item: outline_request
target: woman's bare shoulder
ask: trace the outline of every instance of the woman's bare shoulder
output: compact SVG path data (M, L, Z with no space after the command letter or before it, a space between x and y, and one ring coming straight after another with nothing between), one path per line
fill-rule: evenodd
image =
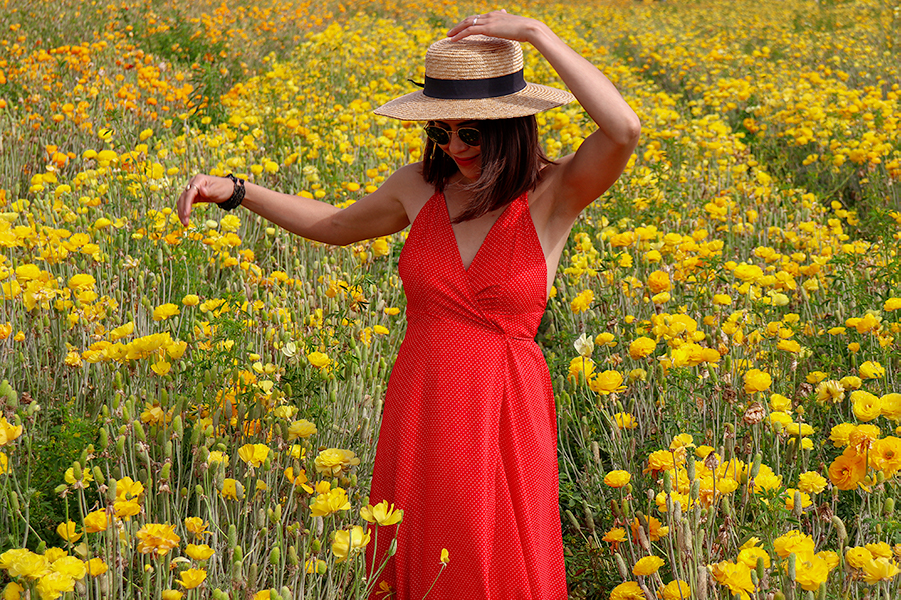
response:
M416 216L435 191L434 186L424 180L422 162L416 162L402 167L393 173L385 183L391 186L392 191L403 205L411 223L415 220Z

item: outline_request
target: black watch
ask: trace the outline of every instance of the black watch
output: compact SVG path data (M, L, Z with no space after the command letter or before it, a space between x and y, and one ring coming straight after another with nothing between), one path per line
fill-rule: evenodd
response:
M226 211L230 211L242 204L245 194L245 184L244 180L236 177L230 173L226 177L232 181L234 185L234 189L231 197L225 202L218 204L220 208Z

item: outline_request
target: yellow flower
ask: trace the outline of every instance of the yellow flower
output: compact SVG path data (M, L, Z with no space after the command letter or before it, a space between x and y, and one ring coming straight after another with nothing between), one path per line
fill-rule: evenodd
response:
M589 309L595 298L594 293L590 290L584 290L571 301L571 309L574 314L585 312Z
M656 341L647 337L640 337L630 342L629 351L630 357L636 360L648 356L656 347Z
M632 570L633 574L639 576L648 576L656 573L665 562L662 558L653 555L641 558L637 561Z
M314 517L326 516L341 510L350 510L351 506L345 491L340 486L323 493L318 494L311 505L311 512Z
M181 578L176 580L179 583L186 589L194 589L201 585L207 576L207 572L203 569L196 569L192 568L181 572Z
M108 566L100 557L96 557L89 560L85 563L87 574L93 577L96 577L108 571Z
M656 541L665 536L668 535L668 527L664 527L658 519L654 517L647 517L648 530L647 531L649 541ZM630 526L633 538L636 542L639 540L639 536L638 532L641 527L640 521L636 517L632 522Z
M23 426L19 425L20 426L11 425L5 417L0 417L0 447L11 443L21 435L23 431Z
M615 470L607 473L604 478L604 483L612 488L621 488L628 484L631 479L631 475L628 471L620 470Z
M607 370L596 374L590 381L589 384L590 389L603 395L607 395L624 390L623 379L622 374L614 370Z
M348 559L351 555L365 547L370 542L370 535L360 526L354 526L350 531L346 530L339 530L334 533L334 539L332 545L332 552L338 559L339 563Z
M635 429L638 425L636 419L631 413L620 412L614 414L613 418L617 428L621 430L626 429Z
M181 313L178 306L172 303L166 303L155 308L153 312L153 319L156 321L161 321Z
M236 500L240 500L243 499L244 491L243 484L232 478L224 478L223 485L220 495L224 498Z
M774 393L770 397L770 407L773 411L790 412L792 405L792 401L783 395Z
M84 531L87 533L94 533L104 531L108 528L108 519L106 509L100 509L87 514L84 518Z
M305 419L303 419L292 422L288 431L288 442L294 441L299 438L307 438L317 433L316 425Z
M3 600L20 600L25 589L19 584L15 582L9 582L3 591Z
M314 366L320 369L327 369L332 364L332 360L325 354L317 351L314 351L307 355L309 362Z
M194 560L203 561L209 559L214 554L214 550L209 546L205 544L198 545L192 544L187 544L185 548L185 553Z
M897 422L901 421L901 393L889 393L880 397L881 414L887 418L897 423Z
M447 549L446 548L442 548L440 555L440 562L443 564L448 564L449 562L449 553Z
M82 534L76 532L76 524L72 521L67 521L67 522L59 524L56 530L59 536L66 541L72 543L76 542L80 538L82 537Z
M888 543L884 542L879 542L877 543L870 543L865 545L865 548L870 551L874 558L892 558L893 554L892 550Z
M260 467L268 456L270 450L269 447L264 444L244 444L238 451L239 458L247 464L253 467Z
M867 463L865 457L860 456L851 448L846 448L843 454L835 459L828 469L829 478L836 487L841 490L855 490L863 480L866 474Z
M853 411L858 420L862 422L868 422L873 420L880 416L882 408L882 404L879 398L872 394L863 390L855 390L850 395Z
M186 529L196 537L201 538L210 533L207 529L209 524L205 522L199 517L187 517L184 521Z
M819 383L816 389L817 401L823 403L827 402L838 403L844 398L844 387L839 381L831 380L826 380Z
M87 570L84 562L75 556L64 556L51 560L51 571L61 573L75 580L81 580L86 576ZM45 553L45 557L51 556L51 549ZM58 549L61 552L65 552Z
M659 591L659 597L663 600L688 600L693 597L691 594L691 589L688 583L681 580L674 580L669 583Z
M853 568L862 568L864 564L874 558L871 552L866 547L851 547L846 552L846 560Z
M799 555L796 560L796 576L795 580L805 591L814 591L818 590L821 584L825 582L828 577L830 569L826 560L819 556L811 553L807 555Z
M897 565L889 559L880 557L868 560L863 563L862 568L864 575L864 580L871 584L892 579L901 571Z
M714 564L709 567L714 578L719 583L727 587L733 595L737 594L744 600L750 599L750 594L755 591L755 587L751 579L751 569L743 563L734 563L727 561Z
M93 289L96 283L95 277L87 274L76 274L70 278L67 285L71 289L75 291L88 290Z
M572 380L580 378L580 374L583 374L586 380L590 380L594 373L595 365L592 359L585 357L579 356L574 358L570 361L568 373L568 379Z
M653 272L649 275L647 284L652 293L655 294L668 291L672 289L672 285L668 273L658 270Z
M741 549L738 555L737 560L745 564L750 568L756 568L758 560L762 559L765 568L769 568L771 561L769 554L762 548L756 545L752 545Z
M612 544L614 551L618 548L618 545L626 540L625 529L621 527L610 529L603 537L601 540Z
M901 468L901 439L893 436L890 436L885 438L876 440L872 443L868 455L869 465L873 468L882 472L887 477L893 477Z
M399 509L395 509L393 504L389 505L386 499L374 506L370 504L360 509L360 516L369 523L377 523L382 526L394 525L401 522L403 517L403 510Z
M64 473L64 478L65 482L71 485L76 483L77 481L81 481L83 483L91 483L94 479L91 470L87 468L83 468L80 479L76 479L75 474L73 468L69 467Z
M615 347L617 344L614 333L605 332L598 335L594 340L594 344L599 347L604 346L611 347Z
M767 373L758 369L752 369L744 374L744 389L746 393L751 394L767 390L772 385L772 377Z
M174 531L175 525L159 524L145 524L135 535L140 541L138 547L138 551L143 554L149 554L153 553L159 556L163 556L178 545L180 538Z
M57 572L52 572L41 577L38 582L37 587L37 592L42 600L59 598L64 593L75 590L75 579L63 573Z
M885 370L881 365L881 364L875 361L867 361L860 365L859 371L860 377L864 379L877 379L885 376Z
M808 471L809 472L802 473L799 478L798 488L803 492L811 494L816 494L820 493L826 488L827 480L816 472Z
M319 473L331 476L336 477L352 467L360 464L360 459L356 457L354 452L341 449L329 448L319 453L314 462L315 469Z
M639 585L635 582L629 581L618 585L610 592L610 600L646 600L644 593Z
M776 552L781 558L787 558L791 553L800 554L813 553L814 549L814 543L812 537L794 529L774 540L773 545Z
M171 589L166 589L161 591L161 600L180 600L184 597L184 593L177 590ZM268 600L268 592L267 594L267 600Z

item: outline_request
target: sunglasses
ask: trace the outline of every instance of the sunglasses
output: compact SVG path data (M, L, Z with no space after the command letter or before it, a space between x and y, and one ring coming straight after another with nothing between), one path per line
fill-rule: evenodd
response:
M461 142L469 146L480 146L481 136L479 129L471 127L463 127L459 128L455 131L445 129L436 125L426 125L424 130L428 138L438 145L441 146L449 144L452 138L452 134L456 133Z

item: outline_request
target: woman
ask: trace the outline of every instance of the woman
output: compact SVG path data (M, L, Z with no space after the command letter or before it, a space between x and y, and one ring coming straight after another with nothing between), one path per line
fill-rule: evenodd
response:
M425 160L399 169L376 191L343 210L311 199L280 194L240 180L197 175L178 199L178 214L186 226L194 202L215 202L228 209L241 203L261 216L305 238L340 246L394 233L412 225L398 265L407 298L407 332L389 382L377 450L370 498L372 505L385 500L404 510L404 522L380 533L379 556L368 556L367 564L381 564L386 542L399 526L397 548L380 577L378 590L389 591L395 599L511 599L561 599L567 597L558 504L555 409L546 362L533 340L562 251L576 217L618 179L636 145L640 121L607 78L539 21L497 11L464 19L427 52L425 88L389 102L374 112L390 117L428 122ZM538 146L534 113L571 101L568 92L526 83L522 78L522 52L518 42L530 42L547 59L598 127L573 154L551 163ZM442 573L438 555L446 547L452 561Z

